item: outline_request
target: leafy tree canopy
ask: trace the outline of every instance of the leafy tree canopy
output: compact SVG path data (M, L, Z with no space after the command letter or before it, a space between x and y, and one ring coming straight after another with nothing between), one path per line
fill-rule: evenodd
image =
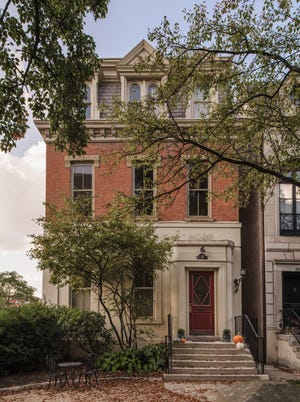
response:
M114 116L127 125L123 131L131 143L128 152L154 154L164 151L168 156L171 171L175 161L183 160L183 155L200 156L203 163L199 163L199 175L219 167L222 172L222 161L228 162L233 171L241 166L240 191L246 198L252 188L263 190L271 187L278 179L300 186L299 180L294 172L300 168L300 144L299 137L300 115L300 18L299 1L279 0L221 0L210 12L205 4L195 5L193 10L184 12L189 28L184 34L177 23L172 27L167 19L149 35L149 39L157 43L157 53L138 65L140 71L163 71L166 75L155 96L140 104L134 102L128 105L118 103L114 111ZM194 106L200 108L200 113L190 126L182 117L181 111L193 103L195 93L199 95ZM165 145L171 141L173 146Z
M27 302L36 300L34 293L36 289L32 287L25 281L21 275L14 271L5 271L0 273L0 305L4 306L8 306L15 305L13 301L18 301L18 305Z
M166 237L162 239L158 238L151 223L137 225L132 216L120 209L112 212L104 217L94 217L83 208L84 200L73 201L69 200L63 208L48 206L48 213L46 218L39 218L38 222L43 229L43 235L32 235L32 247L29 252L29 256L38 260L40 270L50 270L52 284L70 284L73 289L77 289L89 283L97 292L100 305L108 318L117 340L121 348L136 347L137 333L136 321L139 314L140 308L134 296L136 282L142 275L155 276L168 265L174 239Z
M0 37L1 43L0 60L0 150L5 152L9 151L16 145L16 141L24 135L28 127L27 120L30 109L35 119L49 119L51 128L57 134L56 145L59 150L68 149L69 154L82 153L88 138L84 128L83 122L85 118L85 82L92 76L98 66L98 62L95 52L95 44L91 36L84 33L84 20L87 13L92 13L96 19L105 17L109 0L78 0L74 1L58 0L7 0L2 2L0 10Z

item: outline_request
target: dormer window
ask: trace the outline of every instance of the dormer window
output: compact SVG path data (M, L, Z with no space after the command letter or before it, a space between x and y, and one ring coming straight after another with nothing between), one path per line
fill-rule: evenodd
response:
M149 85L148 90L148 95L152 98L156 98L157 92L158 87L157 86L155 83L153 83Z
M294 86L290 93L290 99L293 104L297 107L299 107L300 105L300 86Z
M84 101L86 105L86 119L91 119L91 90L89 86L87 84L86 89L86 96Z
M200 118L207 117L207 116L209 112L209 98L208 94L204 89L199 86L195 87L193 98L193 102L192 106L193 106L192 118L196 119Z
M135 83L134 83L130 85L129 90L129 102L139 102L141 99L141 89L139 84Z

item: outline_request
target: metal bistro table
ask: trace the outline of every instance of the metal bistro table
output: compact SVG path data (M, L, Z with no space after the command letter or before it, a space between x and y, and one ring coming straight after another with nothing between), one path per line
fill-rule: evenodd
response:
M75 362L62 362L57 364L57 366L63 369L65 377L66 382L69 386L69 379L70 377L73 386L77 385L76 384L76 376L78 369L80 369L82 365L82 362L78 361L73 361ZM78 386L79 384L81 375L81 371L79 374L78 382Z

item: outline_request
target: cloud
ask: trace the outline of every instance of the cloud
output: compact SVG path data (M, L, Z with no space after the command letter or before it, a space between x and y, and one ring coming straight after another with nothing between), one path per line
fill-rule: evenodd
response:
M43 215L44 211L43 203L45 199L45 145L42 141L30 147L22 156L15 156L11 154L0 153L0 181L1 185L0 206L0 253L5 254L12 252L26 251L29 247L29 242L28 235L32 233L37 233L39 229L33 219Z

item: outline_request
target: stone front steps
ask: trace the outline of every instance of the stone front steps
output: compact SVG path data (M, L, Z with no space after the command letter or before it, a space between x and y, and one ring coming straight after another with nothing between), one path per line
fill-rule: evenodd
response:
M172 346L172 373L163 375L165 381L248 381L260 379L267 379L268 376L257 374L255 363L248 349L237 349L235 344L211 339L205 340L201 337L197 337L197 342L194 336L193 341L189 340L184 344L174 342Z

